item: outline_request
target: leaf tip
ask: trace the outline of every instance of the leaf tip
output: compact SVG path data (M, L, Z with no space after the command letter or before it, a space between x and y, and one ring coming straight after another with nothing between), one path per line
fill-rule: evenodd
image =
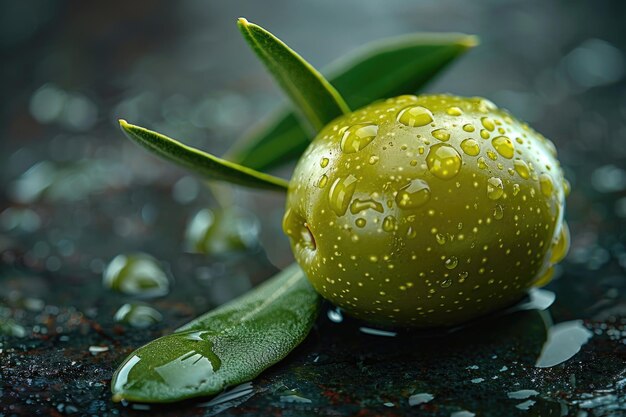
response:
M237 23L238 21L238 25L243 26L248 26L249 23L247 19L243 17L239 17Z
M478 36L472 35L468 35L461 39L459 43L459 44L464 47L468 49L471 48L478 46L480 44L480 40Z
M127 130L130 125L129 124L125 119L118 119L118 121L120 126L123 130Z

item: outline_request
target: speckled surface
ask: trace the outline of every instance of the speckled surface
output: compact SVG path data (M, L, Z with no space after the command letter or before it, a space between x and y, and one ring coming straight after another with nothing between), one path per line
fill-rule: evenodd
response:
M624 2L483 2L439 1L416 6L409 2L311 2L296 8L288 1L274 1L271 7L234 1L220 6L198 2L136 1L121 5L67 1L53 4L28 1L0 3L0 16L11 16L0 25L1 81L5 99L0 104L0 364L0 412L4 415L219 415L446 416L618 416L626 414L626 118ZM417 30L456 30L480 35L484 43L429 87L433 91L484 96L519 116L555 142L572 189L565 214L572 232L572 249L548 288L557 298L547 312L528 311L485 320L451 334L401 333L394 337L363 334L360 323L347 319L338 324L322 314L312 334L287 359L228 396L159 407L111 403L108 384L115 368L130 351L258 284L291 261L287 240L280 231L284 197L244 191L235 194L236 203L257 213L261 226L259 241L248 250L220 257L188 253L183 231L199 210L218 204L197 179L159 161L123 139L114 121L120 116L219 153L279 101L279 93L238 37L234 21L241 15L266 26L320 67L366 41ZM102 270L117 254L145 252L157 258L171 280L169 295L144 300L112 292L102 286ZM141 301L158 310L164 319L146 329L136 329L114 321L115 312L126 302ZM534 366L550 364L545 352L556 354L549 335L560 341L560 358L570 349L571 358L548 368ZM309 35L313 26L330 42ZM289 166L276 173L289 176Z

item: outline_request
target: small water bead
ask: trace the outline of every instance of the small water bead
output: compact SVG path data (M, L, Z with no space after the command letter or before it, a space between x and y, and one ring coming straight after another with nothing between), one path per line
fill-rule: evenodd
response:
M454 107L449 107L446 112L447 112L448 115L455 116L460 116L464 113L463 112L460 107L452 106Z
M379 157L377 155L373 155L369 158L368 162L370 165L374 165L375 164L379 161Z
M542 173L539 178L540 188L543 195L547 197L551 197L553 193L554 189L553 183L551 178L548 174Z
M481 122L484 128L491 132L492 131L495 129L495 125L493 121L488 117L482 117L481 120Z
M324 157L325 158L322 158L320 162L320 166L323 168L327 167L329 162L329 159Z
M488 167L484 158L482 156L478 158L478 167L481 169L487 169Z
M360 227L361 228L365 227L367 223L365 218L357 218L355 222L356 226Z
M481 137L486 140L487 139L489 139L490 135L489 131L485 129L481 129L480 134Z
M141 329L146 328L161 321L163 317L157 310L147 305L139 303L127 303L120 307L115 314L114 319L116 322L130 325L132 327Z
M403 109L398 115L397 120L401 123L407 126L414 127L418 127L427 125L431 123L434 119L432 112L428 109L422 106L411 106Z
M446 279L442 281L441 280L440 286L443 288L447 288L451 286L452 282L452 280L450 279Z
M456 176L460 171L462 164L462 158L456 149L449 145L441 143L432 146L430 149L426 158L427 165L430 172L437 177L441 179L450 179Z
M562 182L562 185L565 197L569 196L569 195L571 191L571 186L570 182L566 179L564 178Z
M450 133L448 130L444 129L439 129L435 130L431 133L433 137L441 141L448 141L450 138Z
M440 233L436 233L435 237L438 244L443 245L447 242L447 239L445 235Z
M492 139L492 144L494 148L500 155L507 159L512 159L514 155L514 150L515 152L514 146L511 140L506 136L499 136Z
M530 171L528 166L524 161L520 160L515 160L514 163L514 167L516 171L520 176L520 177L524 179L528 179L530 176Z
M392 216L386 216L383 221L383 230L387 232L391 232L395 230L397 225L396 217Z
M399 207L405 209L410 209L420 207L429 201L431 193L428 183L420 179L414 179L408 184L401 188L396 195L395 200Z
M348 208L357 185L357 179L351 174L344 178L338 177L333 183L329 190L328 199L331 209L339 216L344 215Z
M514 185L513 183L512 192L513 196L515 196L519 193L520 189L520 185L516 183Z
M466 271L462 271L464 272L460 272L458 276L459 280L459 283L463 283L467 278L469 275L470 274Z
M487 151L487 156L492 160L497 160L497 156L496 153L490 150Z
M155 297L167 294L169 290L169 280L166 274L156 259L149 255L141 253L121 255L116 256L108 265L105 270L103 276L103 284L105 287L118 292L145 297Z
M495 219L499 220L503 218L504 210L503 212L503 208L501 205L497 205L495 206L493 214Z
M564 222L559 233L558 237L552 247L552 250L550 260L551 263L555 264L563 260L567 254L569 250L570 244L570 235L568 226L566 222Z
M348 127L344 132L340 143L340 147L343 152L348 154L358 152L364 148L374 140L378 132L378 126L373 124L359 124Z
M465 153L470 156L475 156L479 154L480 152L480 147L479 143L475 140L470 138L464 140L461 144L461 148L464 152Z
M328 181L328 178L324 173L320 178L318 182L318 187L320 188L324 188L326 185Z
M350 211L352 214L356 214L367 209L371 209L381 213L385 210L382 204L372 199L363 200L359 199L354 199L350 205Z
M447 269L451 270L457 267L458 263L458 258L455 256L449 256L444 262L444 264Z
M490 177L487 182L487 194L489 199L493 200L497 200L501 198L504 192L502 180L496 177Z
M469 124L465 124L463 127L463 130L466 132L470 132L470 133L475 131L475 127L473 125Z

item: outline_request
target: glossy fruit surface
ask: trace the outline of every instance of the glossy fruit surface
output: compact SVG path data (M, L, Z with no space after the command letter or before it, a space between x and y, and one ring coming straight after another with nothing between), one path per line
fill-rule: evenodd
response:
M400 96L375 103L334 120L321 131L299 161L290 184L283 227L291 242L295 258L319 293L354 316L376 323L421 327L454 325L508 305L521 298L529 287L545 285L550 280L553 265L565 257L569 244L567 227L563 222L564 199L568 187L551 142L488 100L441 95Z

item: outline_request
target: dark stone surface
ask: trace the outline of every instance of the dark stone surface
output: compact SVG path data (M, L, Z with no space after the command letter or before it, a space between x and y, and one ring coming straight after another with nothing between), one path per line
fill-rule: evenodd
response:
M0 84L3 95L0 111L0 415L221 415L448 416L463 409L481 416L620 416L626 414L626 156L625 5L623 1L427 2L384 1L309 2L295 7L291 1L219 3L147 1L90 3L78 1L41 2L0 0ZM484 43L431 86L431 90L485 96L526 120L555 142L572 188L566 214L572 233L572 250L548 287L557 297L549 311L529 311L486 319L451 334L403 332L394 337L365 335L354 321L332 322L324 313L308 339L288 358L230 396L163 406L128 405L111 403L108 384L115 368L130 351L251 288L291 261L286 239L280 233L283 197L244 191L235 194L235 202L257 213L262 225L259 246L220 258L185 252L184 227L199 209L218 205L200 181L158 160L122 139L114 120L121 116L219 153L278 102L279 93L240 40L234 22L241 14L275 31L319 67L366 41L416 30L457 30L480 35ZM169 295L144 301L161 312L164 320L146 329L134 329L112 320L119 306L138 299L111 292L102 287L102 269L115 255L141 251L155 256L173 280ZM551 331L573 329L556 339L593 334L576 355L552 368L535 367ZM432 401L410 406L410 396L430 393ZM536 390L530 398L508 398L509 392ZM92 355L90 346L109 349ZM324 39L310 35L315 27ZM278 174L289 175L289 166Z

